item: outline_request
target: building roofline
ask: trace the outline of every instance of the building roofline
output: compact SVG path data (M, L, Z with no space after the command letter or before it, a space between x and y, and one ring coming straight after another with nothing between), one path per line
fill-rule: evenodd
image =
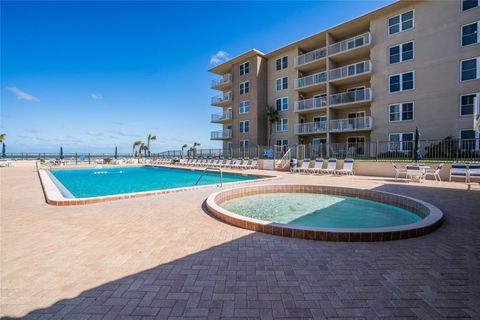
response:
M264 53L256 49L252 49L250 50L232 58L232 59L226 61L216 66L215 66L208 70L209 72L221 75L225 74L225 70L230 69L232 65L253 56L259 56L264 57L265 55Z

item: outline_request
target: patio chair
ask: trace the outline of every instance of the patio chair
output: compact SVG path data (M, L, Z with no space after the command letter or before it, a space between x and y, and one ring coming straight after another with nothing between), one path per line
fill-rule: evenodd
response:
M452 178L460 178L465 179L465 182L468 183L469 179L467 165L464 163L453 163L450 170L449 179L450 183L452 180Z
M327 164L327 168L323 169L322 169L318 172L322 173L336 174L336 168L337 160L336 158L333 158L329 159Z
M247 169L248 165L250 161L251 160L247 157L248 158L244 158L243 161L240 166L241 169Z
M406 168L406 179L414 180L416 177L420 182L425 176L425 171L421 166L417 165L407 165Z
M241 167L241 164L243 160L241 159L237 159L229 166L232 168L236 169Z
M402 174L405 175L405 179L406 177L407 172L406 168L397 166L395 163L392 163L393 166L395 171L395 180L397 180Z
M442 168L445 165L442 163L438 165L436 169L427 169L425 172L425 178L427 178L429 176L433 176L436 182L441 182L440 172Z
M306 159L302 160L302 165L300 167L298 166L292 169L292 172L300 172L305 171L309 168L310 164L310 159Z
M480 163L473 163L469 165L468 177L469 177L468 181L472 183L472 179L480 182Z
M344 160L343 167L342 169L336 170L336 173L342 174L353 175L354 173L353 167L354 163L354 160L350 158Z
M253 159L250 164L248 164L246 168L249 169L257 169L258 167L258 158L253 158Z
M308 168L307 171L310 172L315 173L320 171L321 169L322 171L324 159L322 158L317 158L315 161L314 166L312 168Z

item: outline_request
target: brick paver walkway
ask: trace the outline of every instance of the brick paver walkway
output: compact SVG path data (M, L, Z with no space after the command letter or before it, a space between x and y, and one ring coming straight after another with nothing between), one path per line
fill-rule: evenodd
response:
M53 207L45 204L36 174L31 167L1 170L1 314L7 316L23 316L30 319L91 319L242 318L261 319L284 318L415 318L428 319L448 317L480 319L480 192L460 190L458 184L451 188L431 188L432 184L419 185L387 182L378 178L354 177L302 177L286 175L282 183L299 182L364 187L410 195L433 203L444 211L447 219L441 229L424 237L390 242L364 243L336 243L290 239L242 230L216 221L202 210L202 203L216 188L79 207Z

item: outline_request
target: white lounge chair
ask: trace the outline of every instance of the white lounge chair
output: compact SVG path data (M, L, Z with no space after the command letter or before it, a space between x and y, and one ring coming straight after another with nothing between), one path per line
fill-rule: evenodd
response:
M460 178L465 179L466 184L469 180L468 173L468 169L466 164L464 163L453 163L450 170L449 181L452 181L452 178Z
M469 165L469 169L468 182L472 182L472 179L478 181L480 181L480 163L473 163Z
M354 166L354 160L349 158L350 159L345 159L343 164L343 168L335 171L339 174L343 174L352 175L354 174L353 164Z
M241 164L243 160L239 159L236 159L231 165L230 167L233 168L240 168L241 166Z
M250 164L248 164L246 168L249 169L257 169L258 165L258 158L253 158L253 159Z
M310 172L315 173L320 171L323 167L323 165L324 159L316 159L315 162L314 166L312 168L308 168L307 171Z
M309 168L310 164L310 159L306 159L302 160L302 163L300 167L298 166L292 169L292 172L300 172L305 171Z
M427 169L425 172L425 178L429 176L433 176L435 180L435 181L440 182L442 181L440 176L440 172L442 168L445 165L442 163L438 165L436 169Z
M336 168L337 160L336 158L333 158L329 159L327 164L327 168L319 170L320 173L324 173L335 174L336 172Z
M398 166L394 163L391 164L393 165L395 172L395 179L397 180L402 174L405 175L405 179L406 178L406 174L407 174L406 168L400 167Z
M423 166L415 165L407 165L406 168L406 178L407 180L410 179L412 180L417 179L420 181L425 178L425 170L421 167Z

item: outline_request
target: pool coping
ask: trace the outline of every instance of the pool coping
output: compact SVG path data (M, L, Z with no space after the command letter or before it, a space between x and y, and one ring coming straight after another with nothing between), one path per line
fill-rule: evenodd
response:
M40 168L38 172L39 177L47 204L55 206L65 206L86 205L98 203L136 198L156 195L174 193L209 188L217 186L219 184L212 184L179 188L175 188L147 191L112 195L95 197L81 198L70 198L61 193L62 187L69 192L59 181L60 186L56 184L49 169ZM258 183L281 179L282 177L278 175L248 174L250 176L258 177L258 179L235 182L231 182L223 183L223 186L231 186L239 184ZM140 165L142 166L161 167L181 170L196 171L203 171L203 168L178 168L174 166L150 165ZM91 167L85 167L79 168L66 166L53 170L92 169ZM226 174L243 176L244 172L225 171ZM101 166L104 168L109 168L112 166ZM118 166L113 167L118 169Z
M280 236L306 239L311 240L342 241L351 242L368 241L384 241L405 239L424 235L433 232L443 223L444 217L443 212L435 206L422 200L407 196L381 191L322 185L307 185L289 184L285 185L273 184L226 189L215 192L207 198L206 205L210 213L222 221L232 225L246 229ZM235 213L221 207L221 203L237 198L252 195L270 193L316 193L357 197L392 205L408 210L421 217L420 221L409 224L389 227L371 228L325 228L294 226L251 218Z

